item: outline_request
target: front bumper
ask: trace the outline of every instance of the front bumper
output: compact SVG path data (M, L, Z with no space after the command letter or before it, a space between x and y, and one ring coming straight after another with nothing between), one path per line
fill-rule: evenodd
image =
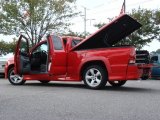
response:
M5 71L4 68L5 70L5 63L7 62L0 62L0 73L2 74L3 73L4 75Z

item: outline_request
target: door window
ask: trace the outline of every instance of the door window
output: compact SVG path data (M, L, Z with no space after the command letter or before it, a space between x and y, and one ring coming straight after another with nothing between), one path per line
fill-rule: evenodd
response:
M29 51L29 46L27 38L21 35L19 39L18 44L15 55L15 60L14 58L15 62L15 73L22 74L22 75L27 74L30 72L30 66Z
M47 71L47 67L48 53L48 45L46 41L45 43L43 43L36 47L32 52L30 60L31 60L31 68L33 71L40 72L46 72Z
M20 54L27 55L29 52L28 44L27 43L28 41L24 38L22 38L19 46Z
M54 49L57 50L62 50L63 48L61 38L57 36L53 35L53 39Z
M44 43L40 45L35 49L33 50L31 59L32 63L36 64L34 65L39 64L37 65L46 64L47 63L48 53L48 44L46 43Z
M35 49L34 52L34 53L44 51L44 52L48 52L48 47L47 43L43 44L42 44Z

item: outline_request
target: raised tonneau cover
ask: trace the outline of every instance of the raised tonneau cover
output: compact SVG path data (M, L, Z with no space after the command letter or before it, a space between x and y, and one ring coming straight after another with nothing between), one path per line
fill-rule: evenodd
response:
M122 15L121 15L117 18L108 24L107 24L101 28L93 34L88 37L81 42L81 43L77 45L73 48L71 49L74 50L91 49L97 48L101 48L114 45L115 44L124 38L129 35L133 32L141 27L142 25L134 19L128 15L124 14Z

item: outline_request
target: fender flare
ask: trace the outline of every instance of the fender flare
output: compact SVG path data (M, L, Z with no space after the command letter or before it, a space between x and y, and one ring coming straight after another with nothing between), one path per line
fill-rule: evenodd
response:
M101 57L87 57L89 58L82 59L81 64L80 64L78 69L80 78L81 78L81 71L84 65L86 65L88 63L96 61L100 61L103 62L108 73L108 77L109 76L111 72L111 68L110 63L108 59L109 58Z

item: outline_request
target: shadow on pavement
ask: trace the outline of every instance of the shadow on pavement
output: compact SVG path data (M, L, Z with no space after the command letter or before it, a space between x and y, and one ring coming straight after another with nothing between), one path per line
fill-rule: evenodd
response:
M138 92L147 93L160 92L160 89L146 88L144 88L144 85L142 88L138 87L132 87L125 85L127 86L117 87L107 86L109 85L105 86L105 88L98 90L95 91L108 91L123 92ZM26 83L22 86L32 86L47 87L59 87L72 88L76 88L74 89L79 88L85 89L92 90L88 88L82 83L76 83L78 84L74 83L49 83L45 84L39 83Z
M107 86L103 89L109 91L116 91L129 92L144 92L142 93L147 92L158 92L156 91L160 92L160 90L150 88L146 88L134 87L130 87L126 86L118 87Z
M55 83L51 82L53 83L25 83L24 86L34 86L47 87L66 87L79 88L86 88L86 86L82 83L77 83L79 84L73 83Z

